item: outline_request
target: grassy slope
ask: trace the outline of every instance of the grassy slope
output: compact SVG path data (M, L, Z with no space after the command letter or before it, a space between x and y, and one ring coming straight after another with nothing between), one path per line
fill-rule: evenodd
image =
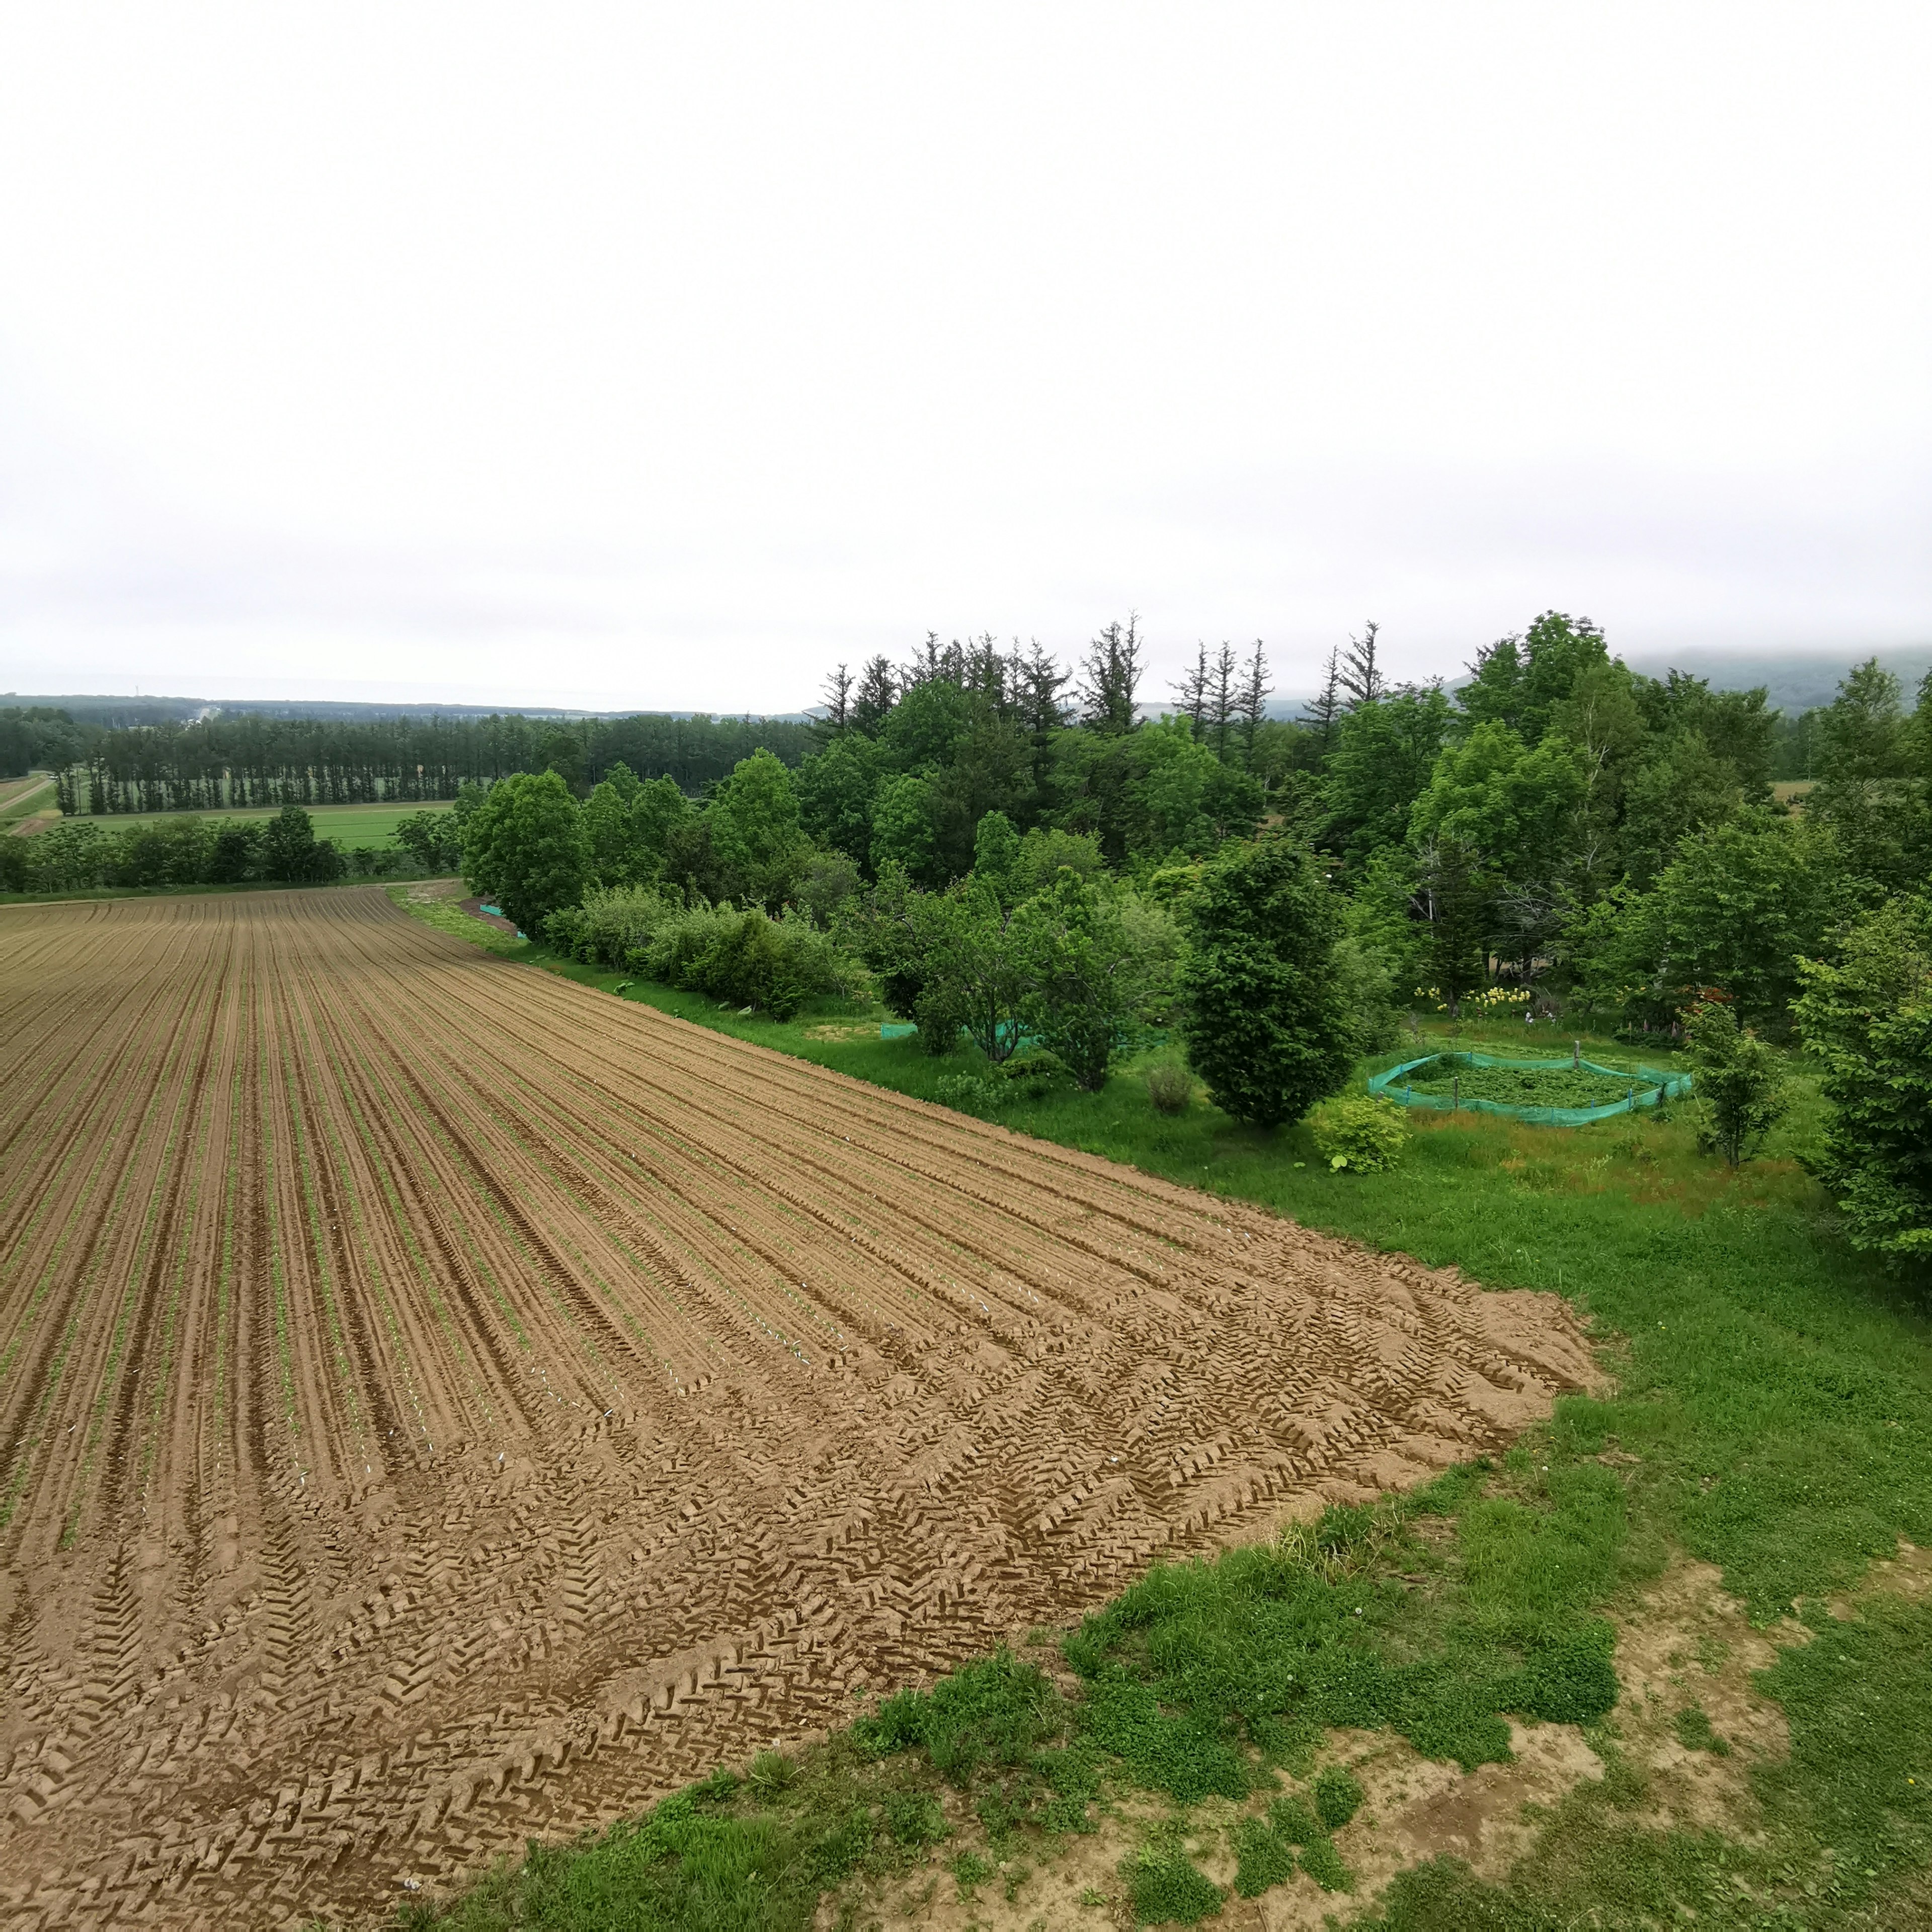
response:
M321 891L351 889L375 884L406 885L425 879L448 879L452 875L405 871L399 880L392 874L378 881L350 875L341 880L318 884L265 880L250 880L233 884L200 884L170 886L106 886L44 892L0 892L0 906L86 901L191 896L296 890Z
M1258 1745L1292 1768L1333 1703L1304 1702L1272 1738L1236 1720L1244 1678L1289 1646L1350 1645L1393 1688L1352 1718L1402 1730L1434 1756L1482 1756L1497 1712L1534 1706L1522 1671L1549 1658L1582 1659L1574 1715L1590 1716L1587 1641L1597 1612L1627 1606L1675 1551L1711 1561L1763 1624L1794 1609L1832 1640L1788 1651L1766 1683L1788 1716L1792 1757L1754 1773L1752 1813L1730 1837L1652 1829L1642 1777L1618 1763L1613 1710L1591 1732L1614 1774L1576 1793L1504 1890L1481 1886L1447 1863L1398 1882L1377 1922L1402 1928L1655 1924L1873 1925L1922 1923L1904 1895L1932 1859L1932 1606L1880 1598L1828 1624L1821 1602L1905 1538L1932 1540L1932 1335L1922 1307L1844 1246L1826 1202L1793 1160L1816 1119L1809 1092L1771 1156L1734 1177L1696 1154L1682 1121L1612 1122L1576 1131L1425 1116L1406 1162L1386 1175L1331 1175L1296 1130L1263 1137L1199 1105L1177 1120L1154 1114L1132 1069L1098 1094L1009 1103L999 1116L1013 1126L1268 1206L1309 1224L1462 1268L1489 1286L1558 1287L1597 1321L1618 1376L1612 1399L1565 1401L1554 1423L1497 1466L1462 1472L1360 1524L1331 1518L1327 1547L1288 1551L1272 1583L1209 1565L1112 1647L1070 1649L1076 1668L1131 1691L1080 1699L1003 1771L967 1778L998 1847L1067 1822L1083 1792L1138 1784L1197 1797L1206 1764L1253 1763ZM822 1884L923 1855L892 1828L893 1792L943 1786L939 1751L880 1756L843 1738L812 1756L790 1786L718 1782L694 1807L584 1851L548 1852L462 1900L451 1924L589 1926L621 1895L636 1925L803 1925ZM720 1012L695 997L640 985L627 996L898 1090L926 1095L964 1059L938 1062L832 1014L782 1025ZM756 1844L790 1876L777 1889L724 1876ZM1177 1676L1162 1631L1226 1669ZM530 951L537 964L608 988L616 980ZM1416 1534L1429 1514L1454 1520L1450 1542ZM1298 1604L1292 1628L1255 1605Z

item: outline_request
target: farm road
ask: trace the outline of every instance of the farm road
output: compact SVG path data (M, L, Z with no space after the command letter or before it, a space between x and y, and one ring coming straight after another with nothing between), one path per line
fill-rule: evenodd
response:
M491 957L421 926L374 890L19 908L0 914L0 1909L9 1925L250 1925L368 1911L521 1844L616 1816L718 1764L841 1721L865 1692L922 1679L1033 1624L1062 1622L1107 1598L1157 1556L1266 1532L1288 1508L1404 1482L1502 1441L1592 1374L1588 1354L1555 1297L1500 1294L845 1078Z

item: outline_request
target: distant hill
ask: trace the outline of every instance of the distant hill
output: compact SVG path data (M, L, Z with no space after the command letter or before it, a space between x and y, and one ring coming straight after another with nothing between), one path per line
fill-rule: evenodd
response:
M75 722L110 728L189 722L205 717L251 714L285 719L306 718L356 723L397 718L480 718L494 716L564 721L644 716L686 718L698 716L752 716L765 722L804 722L806 714L797 712L780 713L697 712L692 710L654 711L640 707L593 711L530 706L285 700L214 700L165 697L0 693L0 707L48 706L64 710Z
M1841 653L1742 654L1690 649L1666 654L1625 656L1630 670L1661 679L1671 668L1708 680L1714 690L1750 689L1761 685L1768 689L1769 706L1795 717L1803 711L1830 704L1842 679L1855 665L1872 656L1902 680L1908 705L1913 702L1918 683L1932 668L1932 646L1912 649Z
M1862 652L1742 653L1694 648L1664 653L1618 653L1633 671L1661 680L1672 668L1707 680L1715 690L1748 690L1762 685L1767 688L1768 706L1794 718L1805 710L1829 704L1846 672L1871 656L1901 680L1908 707L1915 701L1919 682L1932 671L1932 646ZM1304 716L1316 694L1278 694L1268 702L1267 715L1280 719ZM1468 680L1465 674L1444 682L1452 692Z

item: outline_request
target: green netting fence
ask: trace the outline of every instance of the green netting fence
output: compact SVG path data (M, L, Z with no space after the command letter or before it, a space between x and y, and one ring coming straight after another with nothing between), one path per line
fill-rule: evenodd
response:
M1512 1058L1471 1052L1435 1052L1370 1077L1368 1090L1404 1105L1438 1111L1466 1111L1494 1114L1537 1124L1578 1126L1651 1107L1690 1093L1693 1076L1648 1067L1612 1068L1575 1056L1567 1060ZM1560 1106L1501 1100L1460 1091L1462 1070L1502 1070L1543 1075L1592 1075L1626 1088L1622 1096L1588 1106ZM1435 1069L1421 1092L1413 1084L1418 1069ZM1434 1090L1446 1076L1450 1084L1448 1092Z

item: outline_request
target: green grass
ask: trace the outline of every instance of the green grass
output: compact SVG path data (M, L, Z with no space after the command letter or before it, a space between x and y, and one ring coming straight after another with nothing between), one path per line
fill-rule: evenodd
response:
M464 911L455 900L417 901L410 898L406 884L385 886L389 898L411 916L441 932L469 941L500 956L527 958L537 951L532 942Z
M394 849L394 829L400 820L424 811L449 811L448 803L426 802L377 805L313 806L307 807L317 836L334 838L346 848ZM266 820L275 816L279 807L202 811L188 814L82 814L76 822L88 822L110 830L164 823L166 819L185 816L214 820ZM42 802L52 802L51 790Z
M1567 1130L1479 1116L1421 1117L1406 1158L1385 1174L1332 1173L1298 1128L1269 1136L1236 1125L1202 1102L1174 1118L1155 1113L1133 1066L1099 1094L1005 1097L996 1115L1011 1126L1466 1273L1489 1287L1558 1289L1592 1321L1617 1380L1608 1394L1568 1399L1506 1455L1366 1510L1338 1510L1280 1545L1158 1570L1065 1641L1082 1694L1056 1703L1016 1676L961 1678L960 1712L991 1695L974 1729L940 1722L945 1688L902 1709L889 1766L935 1792L957 1771L993 1846L1082 1828L1097 1793L1138 1786L1184 1808L1209 1793L1244 1797L1305 1773L1327 1726L1399 1732L1427 1754L1472 1764L1505 1754L1510 1715L1583 1724L1611 1775L1570 1793L1506 1886L1483 1885L1449 1859L1406 1874L1364 1922L1410 1932L1665 1925L1870 1927L1920 1923L1932 1832L1932 1603L1874 1595L1832 1618L1824 1600L1858 1587L1872 1558L1932 1540L1932 1330L1922 1300L1847 1249L1828 1202L1801 1165L1819 1126L1816 1083L1798 1064L1795 1109L1761 1160L1735 1174L1696 1153L1689 1110ZM1752 1766L1745 1808L1728 1832L1659 1829L1646 1775L1621 1754L1609 1612L1628 1614L1675 1555L1712 1562L1761 1627L1796 1613L1820 1634L1759 1680L1784 1708L1792 1743L1789 1760ZM976 1064L968 1053L936 1060L830 1008L783 1026L641 983L625 997L924 1097ZM1318 1884L1346 1886L1339 1854L1319 1831L1295 1856ZM798 1800L734 1813L747 1834L792 1829ZM1286 1864L1287 1832L1250 1846L1249 1882ZM726 1904L692 1925L806 1924L811 1915L754 1919ZM1204 1898L1166 1852L1147 1885ZM456 1916L450 1924L660 1923L557 1916L484 1921ZM1520 1028L1463 1028L1456 1046L1520 1042ZM616 978L530 952L541 965L608 990ZM882 1747L862 1729L826 1748L850 1754ZM848 1874L894 1842L880 1823ZM1451 1043L1426 1034L1404 1056Z

